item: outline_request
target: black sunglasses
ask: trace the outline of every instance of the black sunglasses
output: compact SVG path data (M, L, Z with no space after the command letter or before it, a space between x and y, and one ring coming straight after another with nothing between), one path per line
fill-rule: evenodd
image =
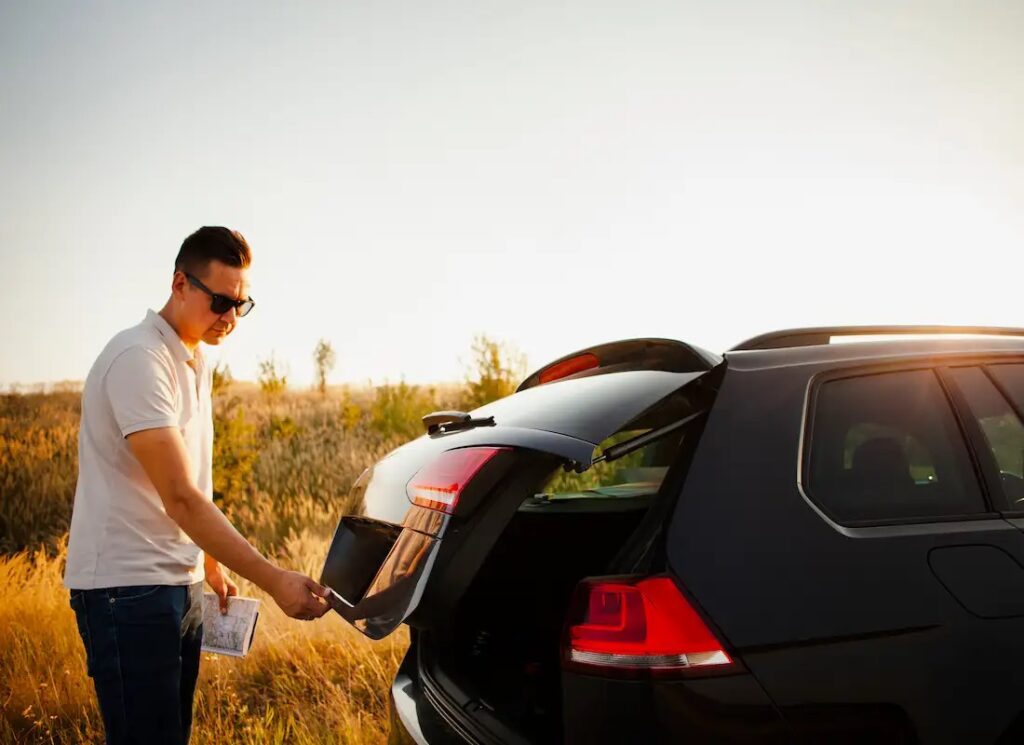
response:
M208 294L211 299L211 311L219 315L227 312L233 308L236 310L236 315L240 317L246 316L253 308L255 304L254 300L250 297L243 300L238 300L213 292L200 281L189 273L183 272L190 284Z

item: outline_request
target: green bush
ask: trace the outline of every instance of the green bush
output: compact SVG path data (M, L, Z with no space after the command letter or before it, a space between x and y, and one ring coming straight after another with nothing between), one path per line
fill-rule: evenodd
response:
M512 394L526 373L526 358L512 346L498 342L485 335L478 335L474 340L471 348L472 358L466 373L465 389L461 403L462 410L469 411Z

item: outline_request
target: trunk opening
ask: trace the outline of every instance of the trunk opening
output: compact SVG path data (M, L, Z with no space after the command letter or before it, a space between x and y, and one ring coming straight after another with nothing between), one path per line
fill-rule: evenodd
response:
M576 584L584 577L607 574L615 556L640 524L652 499L635 497L625 504L576 504L570 509L549 512L529 508L516 513L453 613L448 629L420 635L421 660L429 676L467 711L500 712L500 723L531 742L558 742L562 740L561 679L560 649L564 615Z
M521 490L517 508L454 604L450 605L442 623L422 624L416 636L421 676L438 699L445 699L451 718L469 720L485 742L563 742L561 649L565 618L575 588L583 578L621 574L653 574L666 570L663 535L703 432L705 415L619 459L597 464L586 472L547 471L534 482L543 488ZM698 386L675 396L675 405L664 405L601 443L604 449L634 437L638 431L666 425L690 413L709 409L715 388Z

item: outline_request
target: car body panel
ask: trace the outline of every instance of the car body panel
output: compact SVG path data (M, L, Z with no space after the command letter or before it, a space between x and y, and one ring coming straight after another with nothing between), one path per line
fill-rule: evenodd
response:
M982 360L1024 360L1024 339L1010 337L873 341L729 352L696 450L677 489L664 533L663 561L740 665L726 676L635 681L562 671L562 738L568 743L659 742L1010 743L1024 738L1024 607L1016 596L1024 580L1024 516L1000 512L989 496L989 512L966 519L843 525L830 518L804 490L803 463L809 395L818 375L875 368L931 367ZM391 496L416 457L430 457L453 445L507 445L581 464L600 440L594 422L627 421L612 404L597 412L612 377L584 371L563 381L538 385L542 373L557 361L530 376L523 409L500 402L478 410L478 416L495 415L497 425L433 439L423 438L395 462L394 470L364 502L361 515L417 534L407 552L419 561L394 562L393 576L427 575L456 519L411 513ZM502 715L478 702L447 697L452 684L429 676L415 628L412 645L392 688L392 743L498 742ZM557 400L558 386L580 384L587 394L585 406ZM674 373L659 369L618 388L672 388L655 381ZM647 352L667 367L673 350L652 343ZM605 345L610 366L628 344ZM405 607L377 625L382 629L407 613ZM638 395L628 416L635 416L648 399ZM974 458L983 490L988 477ZM402 583L384 578L385 592ZM968 448L979 446L963 431Z

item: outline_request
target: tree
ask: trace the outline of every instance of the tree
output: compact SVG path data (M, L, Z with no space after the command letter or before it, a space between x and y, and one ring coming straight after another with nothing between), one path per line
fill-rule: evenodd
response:
M493 340L483 333L475 337L472 346L472 360L467 369L466 384L463 406L467 412L490 402L512 394L525 374L526 368L526 357L511 345Z
M271 398L275 397L284 391L287 385L287 377L280 365L272 353L268 359L259 361L258 366L259 370L258 377L258 383L262 392Z
M324 339L320 339L314 351L315 375L316 387L322 395L326 394L327 377L336 364L336 355L330 343Z

